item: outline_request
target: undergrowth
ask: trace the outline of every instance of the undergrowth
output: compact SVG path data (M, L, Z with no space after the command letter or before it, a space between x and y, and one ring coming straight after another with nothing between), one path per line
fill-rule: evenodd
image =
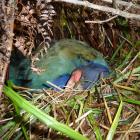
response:
M105 79L101 79L100 82L93 86L90 91L86 91L73 90L66 92L65 90L60 93L55 91L47 90L28 90L30 89L19 90L16 86L9 82L4 88L4 93L1 98L0 113L0 135L1 139L29 139L33 140L35 139L39 140L44 139L61 140L74 139L81 140L87 138L91 140L95 139L100 140L105 139L109 140L114 139L127 140L131 139L136 140L140 139L140 71L140 32L139 28L134 31L127 20L119 17L109 23L101 24L88 25L81 21L84 17L89 18L94 15L89 16L90 10L79 8L79 13L75 11L75 7L59 5L57 8L54 3L55 10L58 14L52 29L54 36L54 41L63 38L74 38L88 42L90 45L99 50L104 54L105 58L110 66L112 71L111 75ZM96 18L103 18L106 14L99 15L95 13ZM80 23L77 19L82 12L82 14ZM113 26L109 27L111 23ZM38 51L40 54L40 49Z

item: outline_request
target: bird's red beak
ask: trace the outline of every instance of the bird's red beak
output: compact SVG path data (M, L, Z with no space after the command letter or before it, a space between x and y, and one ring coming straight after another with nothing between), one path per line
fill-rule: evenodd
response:
M73 89L77 82L79 82L82 75L82 70L78 69L76 69L76 70L72 72L71 76L66 86L66 90L69 89Z

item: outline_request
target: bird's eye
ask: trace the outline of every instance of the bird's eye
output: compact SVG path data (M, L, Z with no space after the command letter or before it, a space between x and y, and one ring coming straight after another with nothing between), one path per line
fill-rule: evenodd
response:
M92 62L90 60L86 60L87 64L88 63Z

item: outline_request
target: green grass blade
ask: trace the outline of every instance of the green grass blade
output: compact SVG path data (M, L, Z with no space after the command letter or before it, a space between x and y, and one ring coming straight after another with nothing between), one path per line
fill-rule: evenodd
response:
M127 78L128 78L131 72L130 70L129 72L128 72L125 74L124 74L117 79L113 82L114 84L118 83ZM132 74L140 72L140 67L136 67L138 68L133 69Z
M110 62L112 62L121 48L122 48L125 42L125 39L117 48L110 60Z
M98 124L97 124L95 119L93 118L93 114L89 114L88 117L88 121L89 121L94 132L96 137L96 140L102 140L102 136L99 126L98 128Z
M25 139L25 140L29 140L29 138L27 134L26 128L25 128L24 124L21 123L20 125L21 125L22 132ZM20 109L15 103L14 105L16 113L17 116L21 117L20 113Z
M106 138L106 140L113 140L114 135L117 127L118 125L119 120L121 113L123 105L123 102L121 101L117 112L112 124L110 129L109 130L108 134Z
M123 99L123 101L129 103L137 105L140 105L140 101L132 99L125 99L127 98Z
M140 46L140 41L137 41L133 46L132 48L126 56L125 58L121 64L118 68L119 69L126 65L128 63L130 62L128 62L131 57L131 56L133 52L135 47L136 48L138 46Z

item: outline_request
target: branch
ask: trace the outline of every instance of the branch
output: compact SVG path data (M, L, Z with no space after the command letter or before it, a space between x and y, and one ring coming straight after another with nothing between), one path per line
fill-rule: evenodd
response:
M0 2L0 6L1 10L0 14L1 20L0 24L1 28L2 31L3 29L3 33L1 33L0 42L1 40L0 45L0 94L1 96L3 86L4 84L6 75L9 62L11 54L13 41L13 37L14 33L13 35L14 21L14 17L15 1L13 0L9 0L7 3L7 5L5 5L5 1L4 0Z
M112 8L110 7L102 6L88 2L88 1L73 0L53 0L53 2L64 2L68 3L82 6L94 9L95 10L97 10L105 12L112 13L112 14L121 16L127 18L133 19L140 20L140 15L138 14L134 14L119 10L119 9Z
M132 3L133 2L128 2L120 0L116 0L116 4L119 5L127 7L129 7L127 6L131 4L131 7L136 9L140 9L140 6ZM113 1L114 0L101 0L103 1L111 4Z

